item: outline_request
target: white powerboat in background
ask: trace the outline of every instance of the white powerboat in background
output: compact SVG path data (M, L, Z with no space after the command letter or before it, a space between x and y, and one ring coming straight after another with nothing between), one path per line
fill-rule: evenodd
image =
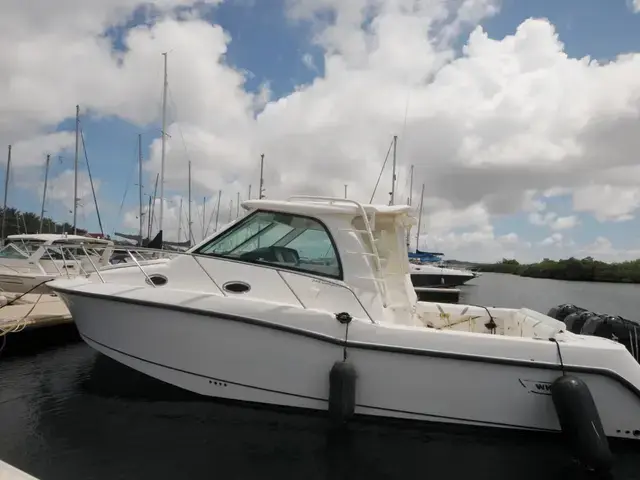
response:
M48 291L46 282L60 276L73 277L86 272L91 272L98 268L108 264L113 242L97 238L74 235L58 234L21 234L8 236L4 245L0 250L0 290L18 293L42 293Z
M609 437L640 440L640 365L623 345L609 339L568 333L563 323L533 310L417 302L409 271L404 230L413 222L407 206L373 206L342 199L296 196L288 201L250 200L242 204L250 213L191 249L159 265L124 265L83 278L54 280L49 285L67 305L84 340L95 349L132 368L179 387L205 395L252 402L331 411L345 417L358 414L509 429L553 432L575 430L593 446Z
M461 285L477 277L473 272L465 270L445 267L428 264L419 264L409 263L409 270L412 283L416 288L427 287L455 287Z

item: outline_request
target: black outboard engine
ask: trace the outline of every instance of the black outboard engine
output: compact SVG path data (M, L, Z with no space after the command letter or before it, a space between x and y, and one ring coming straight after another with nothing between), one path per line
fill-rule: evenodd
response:
M572 304L562 304L557 306L550 309L547 315L559 321L564 321L566 317L572 314L587 311L582 308Z
M598 314L585 310L584 310L571 314L564 319L564 322L567 328L567 330L573 333L578 334L582 332L583 327L587 320L595 316L596 316L597 318Z
M607 316L600 314L591 312L591 315L585 316L584 321L582 325L580 330L575 333L586 335L593 335L593 332L596 330L597 326L601 324L603 316ZM591 333L585 333L589 331Z
M601 315L599 321L587 323L583 326L581 333L587 335L593 335L614 340L624 345L634 357L638 361L640 361L640 354L639 350L640 344L640 323L623 318L623 317L611 315Z
M614 330L612 322L616 320L616 316L603 314L596 319L593 319L585 323L582 327L580 333L584 335L590 335L613 339L612 335Z

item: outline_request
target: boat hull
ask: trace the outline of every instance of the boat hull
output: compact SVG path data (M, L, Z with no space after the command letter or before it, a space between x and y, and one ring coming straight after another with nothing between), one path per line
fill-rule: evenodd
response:
M177 308L168 309L136 301L123 301L58 291L72 313L83 339L93 348L118 361L148 375L190 391L210 396L259 403L323 410L328 408L329 372L334 363L343 359L345 326L323 317L323 325L298 317L306 331L270 326L258 321L209 312L198 312ZM371 345L378 326L355 321L350 327L347 357L357 370L356 414L499 428L558 432L559 426L548 387L561 373L558 368L530 367L525 364L467 359L462 356L430 355L408 349L404 352L385 345ZM640 438L640 432L634 435L633 431L640 428L640 399L614 379L599 373L576 373L587 382L598 405L607 437Z
M472 276L461 274L460 275L452 274L419 273L411 273L411 279L413 286L417 288L424 287L454 287L462 285L475 278Z
M50 293L51 290L46 283L58 277L55 275L22 275L16 274L14 275L0 274L0 290L15 293L32 293L36 294L45 293Z

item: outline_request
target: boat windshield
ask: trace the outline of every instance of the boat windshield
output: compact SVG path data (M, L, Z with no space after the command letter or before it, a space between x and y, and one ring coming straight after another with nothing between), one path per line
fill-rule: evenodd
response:
M0 258L11 259L27 259L30 255L24 249L20 248L14 243L9 243L3 247L0 251Z
M89 242L62 240L57 240L45 249L47 250L43 256L43 260L79 260L86 256L95 257L100 257L107 245L97 244L94 242Z
M45 242L40 240L33 240L11 239L0 251L0 258L8 258L21 259L28 258L40 248Z
M311 218L285 213L258 211L249 216L226 232L198 249L195 253L236 259L250 262L271 264L286 268L337 278L342 278L341 268L337 253L329 233L320 222Z

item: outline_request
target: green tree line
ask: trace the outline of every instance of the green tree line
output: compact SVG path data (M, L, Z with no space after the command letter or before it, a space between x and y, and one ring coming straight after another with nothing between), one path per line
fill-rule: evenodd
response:
M631 283L640 283L640 259L616 263L608 263L595 260L591 257L586 257L582 259L572 258L557 261L546 259L538 263L522 264L513 259L504 259L500 262L493 264L478 264L478 270L485 272L507 273L527 277L556 279L561 280Z
M41 232L40 229L40 216L30 212L23 212L17 209L8 207L5 212L0 207L0 219L5 218L5 236L11 235L28 233L32 234L37 233L55 233L59 234L66 233L73 234L73 226L68 223L58 223L47 217L43 219ZM83 229L77 229L77 235L83 235L88 232Z

